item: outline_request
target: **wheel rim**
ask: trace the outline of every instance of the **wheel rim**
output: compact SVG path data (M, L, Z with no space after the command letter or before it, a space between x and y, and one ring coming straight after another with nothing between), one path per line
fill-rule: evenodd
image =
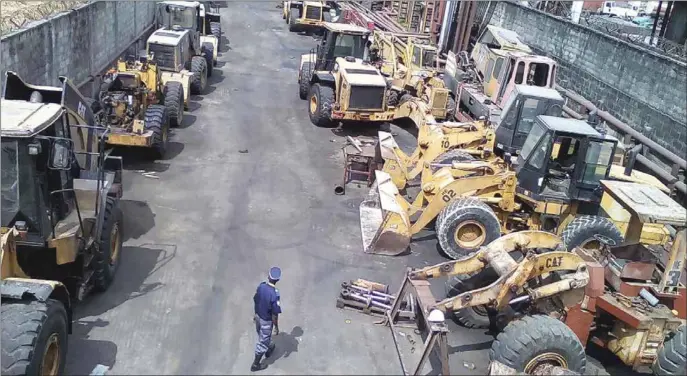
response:
M556 366L567 369L568 367L567 363L564 357L557 353L549 352L538 355L528 362L523 371L527 374L543 374L543 369L553 367L551 366Z
M116 264L120 251L120 237L119 224L117 221L113 226L110 235L110 247L111 251L110 258L110 265L113 266Z
M310 101L310 112L311 114L315 114L317 110L318 106L318 103L316 95L312 95Z
M486 238L486 230L481 223L474 221L465 221L458 225L455 231L454 236L455 241L461 248L476 248L483 244Z
M41 365L41 375L57 375L59 370L60 362L60 348L58 334L56 333L52 333L47 341L46 347L43 354Z

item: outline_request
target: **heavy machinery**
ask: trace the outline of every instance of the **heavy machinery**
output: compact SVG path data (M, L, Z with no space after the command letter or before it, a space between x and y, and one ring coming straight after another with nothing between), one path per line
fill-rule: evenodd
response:
M213 44L213 66L217 66L217 61L220 43L222 42L222 31L220 19L219 7L211 2L204 1L206 2L200 2L200 20L198 30L200 33L201 44L208 43ZM209 75L213 74L209 71Z
M409 116L418 129L417 146L410 156L401 150L391 134L383 131L379 132L380 155L384 161L383 171L389 174L399 191L404 189L409 181L421 174L429 175L437 170L439 166L449 166L454 162L472 161L476 158L491 163L492 168L498 165L503 166L505 162L497 160L496 156L503 157L505 152L515 155L521 148L538 115L562 116L564 100L555 89L516 85L510 98L504 109L502 120L496 129L485 119L463 122L446 122L438 123L424 110L410 112ZM418 102L417 107L424 106Z
M67 351L67 336L71 329L73 303L84 298L91 291L103 291L111 285L119 264L122 242L122 213L118 206L122 191L122 160L104 151L108 129L94 125L94 118L87 101L67 78L60 76L61 87L38 86L25 83L16 73L7 71L1 107L1 155L2 285L2 375L42 374L63 375Z
M309 114L311 122L317 126L326 127L342 121L384 122L394 118L393 106L388 103L389 93L387 81L376 67L366 62L369 30L355 25L323 22L324 34L319 45L308 53L301 56L298 79L300 99L309 99Z
M131 58L118 60L116 67L107 72L102 83L93 91L95 102L92 107L99 124L111 128L107 140L107 144L146 147L152 148L156 157L162 158L167 148L168 136L170 126L178 126L183 118L185 95L182 83L170 80L162 84L161 72L152 58L144 55L136 59Z
M390 175L382 171L376 171L376 181L367 198L360 206L361 228L364 252L392 255L402 254L408 247L411 238L436 219L435 228L441 249L450 258L459 259L467 256L505 233L527 229L550 231L561 235L566 247L571 248L576 246L591 247L596 246L592 236L598 234L620 241L622 235L613 221L622 222L622 218L614 217L613 201L601 201L599 181L610 177L617 140L598 132L585 121L540 115L536 119L518 157L510 157L504 161L509 165L507 170L484 169L484 161L466 161L443 168L430 176L423 176L421 191L411 204L399 192ZM642 236L651 244L663 244L667 235L664 226L647 226ZM471 164L482 169L469 169ZM614 220L609 220L600 209ZM416 217L411 223L411 215Z
M566 250L563 239L549 233L528 230L505 235L463 260L446 262L418 269L409 269L394 302L409 301L408 294L417 302L417 311L429 331L422 357L438 345L441 354L442 374L448 374L445 314L456 314L481 307L487 311L498 334L489 354L491 362L525 374L547 374L553 367L585 375L586 367L585 347L590 341L607 348L629 366L638 371L650 366L657 375L684 375L687 356L685 340L685 317L687 313L685 278L687 211L656 187L637 183L601 180L604 193L610 195L631 214L630 226L632 230L622 245L607 237L598 234L596 239L602 246L596 249L575 248ZM643 224L659 223L678 227L671 249L652 250L638 243ZM479 286L464 286L438 302L432 294L428 279L446 276L469 276L482 280ZM401 306L397 302L387 313L387 323L391 325L393 338ZM415 373L422 368L422 360Z
M483 116L498 126L501 111L511 95L515 85L526 85L550 88L554 87L557 67L556 62L548 57L533 55L531 50L519 40L517 34L509 30L488 26L478 40L470 56L465 52L461 52L458 56L452 52L448 54L444 78L447 88L456 94L459 108L457 114L458 120L477 119Z
M208 41L202 45L198 28L200 16L200 3L196 2L175 1L159 2L156 17L156 24L161 27L150 35L147 41L147 56L153 56L158 67L162 72L162 81L163 85L169 80L179 81L184 85L189 87L190 94L201 94L205 92L207 81L213 67L212 61L214 54Z
M391 94L396 97L390 100L392 104L404 102L410 97L416 97L421 98L428 103L433 116L439 120L452 119L456 110L456 103L450 94L439 74L436 65L437 48L431 44L427 36L421 35L409 35L386 32L375 30L370 49L371 61L379 67L382 73L392 78Z
M337 12L338 7L334 1L283 1L282 16L289 28L291 32L309 31L318 33L323 31L323 22L332 22Z

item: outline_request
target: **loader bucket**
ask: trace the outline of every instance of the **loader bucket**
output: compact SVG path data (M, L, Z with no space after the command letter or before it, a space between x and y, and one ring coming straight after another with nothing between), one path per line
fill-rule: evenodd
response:
M381 171L375 171L376 179L367 197L360 205L360 221L364 252L368 253L394 256L404 253L410 244L410 222L407 210L408 204L400 195L389 174Z

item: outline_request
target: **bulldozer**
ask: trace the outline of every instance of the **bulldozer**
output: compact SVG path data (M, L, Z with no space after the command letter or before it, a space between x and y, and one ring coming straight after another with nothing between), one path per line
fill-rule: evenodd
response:
M72 312L74 303L81 300L92 291L104 291L112 284L120 261L122 242L122 212L118 205L122 194L122 158L110 155L105 149L105 140L110 129L97 125L87 101L66 77L60 77L61 87L38 86L26 83L16 73L7 71L1 105L1 187L2 253L1 257L2 333L2 375L44 374L55 375L64 373L68 343L67 336L72 331Z
M102 82L98 85L94 83L94 102L91 107L100 124L111 128L106 141L110 145L125 145L151 148L157 158L163 158L167 147L169 127L181 125L187 101L182 82L168 80L162 85L162 74L153 58L144 54L137 59L130 57L126 59L119 59L116 66L107 72Z
M283 1L282 16L291 32L297 32L306 31L319 33L323 32L324 22L332 22L338 9L334 1Z
M463 122L436 122L432 116L427 115L427 110L422 110L423 103L416 103L420 110L409 112L408 116L418 128L417 146L411 155L404 154L390 133L383 131L378 132L379 138L380 155L384 162L382 171L388 173L399 190L406 188L408 182L423 174L427 177L438 170L439 166L450 166L455 162L472 161L476 159L487 162L492 169L503 170L506 163L501 159L507 153L516 156L523 143L538 115L562 116L564 100L555 89L516 85L509 101L504 108L503 116L498 124L492 124L486 119Z
M329 127L341 121L380 122L391 121L394 117L393 107L388 103L390 91L386 79L375 66L367 63L367 47L370 31L359 26L348 24L323 22L324 35L316 48L301 56L298 77L300 99L308 99L310 120L316 126Z
M212 75L214 54L211 42L201 42L201 36L199 32L200 16L200 3L196 2L175 1L159 2L158 4L155 23L159 28L151 34L147 41L146 56L154 56L158 68L161 72L162 85L171 80L181 82L184 87L184 91L189 94L202 94L206 91L208 77Z
M448 53L444 78L446 86L451 92L455 93L459 108L456 115L460 121L477 119L483 116L497 124L502 110L508 101L516 85L525 85L549 88L555 88L557 65L555 61L545 56L534 55L529 47L523 44L515 32L489 25L482 33L470 55L466 52L462 52L457 55L452 52Z
M437 48L430 44L428 37L423 35L401 34L375 30L372 38L373 42L370 48L371 62L375 63L382 73L392 78L392 89L390 102L395 105L406 101L410 98L415 97L423 99L430 106L432 116L440 120L451 120L455 114L456 108L456 102L450 94L443 81L436 66Z
M490 326L499 332L490 350L490 361L525 374L535 374L538 367L560 367L585 375L584 348L590 343L606 348L635 371L643 371L650 367L656 375L684 375L686 364L685 327L687 312L687 288L685 284L685 266L687 250L687 211L658 188L641 183L601 180L604 194L611 196L631 215L629 232L621 243L602 235L595 236L602 247L595 249L575 248L565 253L562 239L534 231L511 233L491 243L466 260L449 262L408 271L403 288L421 296L427 313L435 309L455 316L464 326L485 328ZM656 223L673 226L677 230L669 248L649 248L639 241L643 226ZM438 302L424 292L430 278L458 276L458 283L450 280L447 284L452 286L446 298ZM577 284L577 290L566 290L561 294L561 285L566 288L574 279L574 265L579 265L575 274L585 269L587 284ZM535 274L543 280L524 278L522 272ZM555 293L558 298L545 303L542 297L551 297ZM536 259L548 260L532 266L527 265ZM486 322L475 313L485 312ZM542 280L552 284L542 287ZM552 272L552 265L559 269ZM512 286L507 292L504 286Z
M364 251L370 253L397 255L406 252L412 237L434 221L441 250L450 258L460 259L468 256L504 233L527 229L548 231L561 235L566 247L598 247L592 236L599 234L620 242L622 234L614 222L624 222L612 200L602 200L600 180L609 178L613 169L613 158L618 143L617 139L600 133L585 121L544 115L538 115L532 127L519 155L505 159L506 169L484 169L484 161L465 161L441 168L434 174L423 176L421 191L411 204L399 192L390 175L382 171L376 171L376 180L367 198L360 205L361 229ZM668 234L663 225L646 226L642 235L643 242L653 244L665 244ZM622 179L634 180L632 166L626 166Z

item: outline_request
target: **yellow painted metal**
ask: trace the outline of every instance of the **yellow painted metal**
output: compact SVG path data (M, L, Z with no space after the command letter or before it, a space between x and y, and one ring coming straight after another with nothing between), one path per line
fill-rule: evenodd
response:
M142 134L126 133L112 133L108 135L107 143L113 145L122 145L131 146L150 147L152 140L153 131L148 131Z
M217 61L218 55L218 49L219 42L217 37L211 34L206 34L208 35L201 35L200 37L200 41L201 45L204 43L208 43L212 44L213 48L213 61ZM209 70L213 67L208 67Z
M168 82L177 82L181 83L184 91L184 106L187 111L190 98L190 83L193 73L187 70L183 70L179 72L161 71L161 82L162 88Z
M16 244L15 242L19 235L19 232L14 228L2 227L1 248L0 260L1 270L1 279L4 280L11 277L27 278L28 276L19 265L16 252Z

